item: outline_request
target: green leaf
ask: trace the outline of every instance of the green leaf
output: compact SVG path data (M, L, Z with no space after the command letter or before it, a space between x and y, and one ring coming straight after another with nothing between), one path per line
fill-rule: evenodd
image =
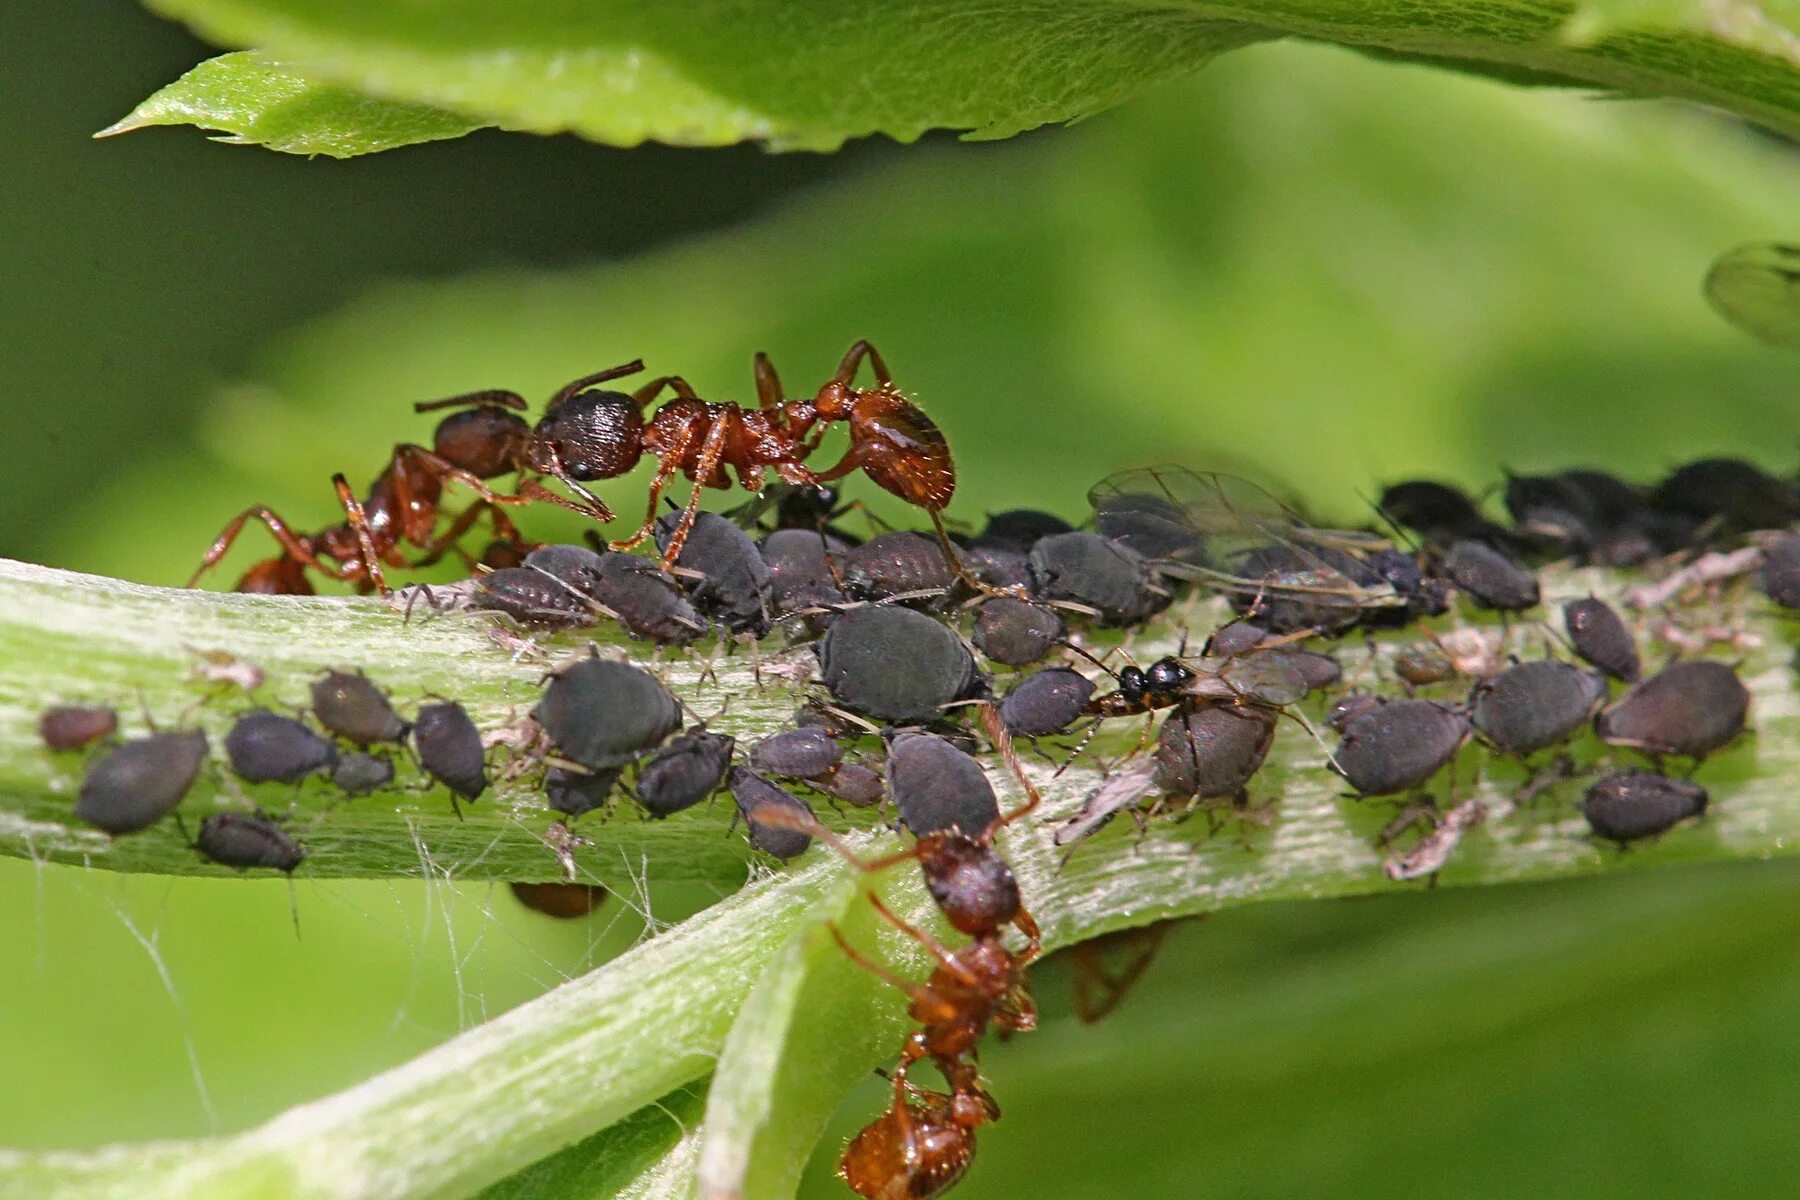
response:
M551 0L461 0L427 7L390 0L149 0L152 6L222 43L262 49L315 74L376 95L430 104L543 134L571 129L595 140L628 146L649 139L700 146L755 139L782 148L832 149L848 138L879 133L908 141L937 126L998 138L1046 123L1079 119L1250 42L1292 36L1335 42L1376 53L1516 79L1555 80L1631 95L1679 97L1716 105L1784 130L1800 132L1800 74L1793 55L1796 24L1789 9L1739 4L1721 27L1716 5L1663 1L1650 16L1612 4L1598 11L1520 0L1364 4L1346 0L1291 0L1255 5L1194 0L1154 6L1115 0L1045 4L1032 0L976 4L963 0L716 0L660 5L621 0L572 5Z
M310 79L280 63L253 52L238 52L207 60L142 102L132 113L94 136L106 137L158 125L191 125L227 133L212 140L236 144L260 145L288 153L345 158L417 143L463 136L490 123L416 103L373 99L351 89Z
M677 1090L610 1127L544 1159L509 1178L482 1190L473 1200L599 1200L606 1196L684 1196L699 1149L699 1122L705 1107L705 1088L690 1085Z
M1771 345L1800 347L1800 247L1781 243L1757 243L1737 247L1718 258L1708 272L1704 286L1705 294L1716 311L1732 324Z

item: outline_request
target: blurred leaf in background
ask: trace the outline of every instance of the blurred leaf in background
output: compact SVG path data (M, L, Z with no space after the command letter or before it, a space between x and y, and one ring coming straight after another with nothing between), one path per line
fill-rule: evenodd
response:
M1238 54L1203 77L1071 130L1002 147L939 146L869 162L765 218L621 260L547 269L493 266L510 255L542 263L621 252L610 221L693 231L771 192L774 178L752 162L728 205L729 174L678 156L614 194L609 152L580 148L563 182L513 209L454 191L360 224L351 197L405 194L400 178L285 200L287 291L268 287L269 213L241 214L247 181L205 196L209 166L158 178L163 203L198 196L172 241L155 241L70 283L24 265L7 336L33 342L11 410L72 437L104 417L133 436L106 461L20 453L48 497L6 533L30 557L157 582L180 581L226 517L260 499L309 526L333 520L329 473L369 477L393 442L429 432L411 401L475 387L512 386L540 399L567 377L638 353L723 397L748 398L750 353L767 348L796 387L824 376L851 339L871 336L951 437L964 477L954 516L1026 502L1073 510L1091 479L1133 461L1227 459L1262 466L1339 513L1383 479L1428 472L1485 484L1498 470L1595 461L1639 476L1700 452L1745 452L1786 470L1796 363L1748 340L1708 312L1699 281L1720 247L1782 235L1800 173L1788 149L1709 116L1507 90L1313 48L1272 47ZM1230 913L1182 931L1140 995L1095 1031L1069 1022L1061 969L1042 974L1048 1028L984 1059L1006 1111L960 1195L1473 1196L1698 1194L1729 1163L1732 1190L1786 1191L1787 1147L1770 1115L1794 1108L1800 966L1780 913L1794 910L1795 868L1777 864L1455 896L1430 894ZM302 942L294 942L283 885L110 878L0 863L0 954L18 966L0 986L0 1056L20 1083L0 1099L5 1142L57 1146L207 1130L189 1052L227 1129L350 1081L545 987L637 934L625 916L594 946L587 928L546 927L483 889L301 884ZM47 246L106 235L125 180L49 176L45 191L86 190L84 203L33 210ZM159 338L128 328L92 362L72 340L75 297L116 304L114 279ZM230 385L174 414L151 401L266 336L274 345ZM276 339L367 276L369 257L406 276ZM86 373L80 407L36 375L55 353ZM606 492L626 512L642 497L642 474ZM479 138L390 157L401 164L482 144ZM394 253L373 232L398 225L419 247ZM543 222L515 241L500 230L523 213ZM657 896L663 919L707 899ZM174 314L218 329L185 341ZM844 1116L846 1132L874 1108L872 1092ZM818 1162L812 1195L841 1195Z

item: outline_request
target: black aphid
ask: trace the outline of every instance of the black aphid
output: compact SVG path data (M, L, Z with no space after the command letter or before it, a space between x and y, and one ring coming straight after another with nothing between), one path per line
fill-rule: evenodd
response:
M1096 689L1093 682L1076 671L1066 668L1049 668L1026 675L1006 695L1000 703L1000 718L1012 736L1027 738L1049 736L1066 731L1086 714Z
M315 772L328 769L337 759L334 745L299 720L262 709L256 709L239 718L226 736L225 748L233 771L248 782L296 782Z
M1760 578L1761 586L1772 601L1787 609L1800 609L1800 533L1789 532L1772 540L1764 546L1764 561Z
M1031 550L1030 563L1034 592L1040 599L1073 602L1097 610L1101 623L1119 625L1138 623L1167 607L1172 597L1168 590L1158 587L1147 560L1140 553L1094 532L1078 531L1040 539Z
M599 615L590 599L549 575L527 566L497 569L477 579L471 604L475 608L499 612L530 628L552 630L574 628L595 623Z
M1596 836L1622 844L1662 834L1680 822L1703 815L1708 804L1708 793L1699 786L1647 771L1625 771L1606 776L1593 784L1586 793L1582 810Z
M1515 533L1537 550L1550 555L1584 554L1599 541L1602 529L1601 515L1585 491L1561 475L1513 475L1508 473L1504 497L1505 505L1515 521Z
M560 767L552 767L545 773L544 786L546 802L551 808L573 818L605 806L623 771L623 767L594 771L581 771Z
M446 701L422 705L412 729L412 740L422 768L432 777L443 784L458 798L476 800L487 788L485 753L479 732L463 706L455 702Z
M639 774L635 795L641 806L654 817L665 817L694 806L711 796L723 785L736 745L732 737L697 728L672 741L652 756Z
M842 558L842 576L845 590L855 599L874 601L910 593L925 592L935 598L950 590L957 577L940 544L933 538L912 532L894 531L881 534L845 552Z
M1650 754L1700 758L1724 746L1743 732L1751 698L1733 667L1714 661L1677 662L1632 687L1618 702L1601 713L1596 725L1600 736L1606 742L1640 749Z
M1434 541L1446 544L1463 539L1490 540L1499 533L1498 527L1481 515L1474 502L1460 489L1452 485L1430 480L1413 480L1392 485L1385 489L1378 503L1379 509L1388 520Z
M1050 513L1029 509L1012 509L989 515L986 525L974 542L987 544L1002 543L1012 545L1027 551L1041 538L1069 532L1074 528L1062 518Z
M91 764L84 778L73 815L117 836L142 830L172 812L191 788L208 751L206 734L196 730L154 734L120 743Z
M389 757L359 751L340 756L331 773L332 783L349 796L360 796L386 787L392 783L395 773L393 762Z
M747 824L751 845L781 860L791 859L805 852L812 842L811 834L793 826L795 822L806 823L812 819L812 810L804 801L744 767L738 766L730 769L729 784L740 817Z
M845 762L840 765L826 778L812 783L818 790L842 802L860 807L871 807L880 803L885 795L883 774L859 762Z
M1800 518L1800 498L1792 487L1747 461L1729 458L1700 459L1677 468L1656 487L1649 498L1653 507L1702 522L1717 521L1726 534L1780 528Z
M49 708L41 714L38 725L40 737L48 749L59 753L80 749L115 733L118 721L116 710L102 706L62 705Z
M1445 575L1476 607L1501 611L1519 611L1533 607L1539 602L1540 592L1537 577L1485 543L1468 539L1453 544L1444 563Z
M716 513L699 512L675 563L678 568L697 573L701 578L689 583L695 607L731 631L760 637L768 631L774 590L773 574L756 544L740 525ZM682 516L672 512L658 519L655 536L658 548L666 549Z
M1010 666L1023 666L1038 662L1048 655L1065 633L1064 622L1054 610L1009 596L995 596L983 602L977 612L971 637L976 647L991 661Z
M220 812L208 815L201 824L193 847L214 863L239 870L263 868L291 874L306 857L306 851L273 820L259 814Z
M821 778L833 772L843 760L844 749L827 730L815 726L780 731L751 747L747 764L754 770L766 775L809 780Z
M847 547L836 539L816 531L804 529L778 529L767 536L760 545L760 552L769 568L772 581L772 604L776 614L787 614L801 609L841 604L846 598L833 572Z
M1429 700L1399 699L1371 708L1347 723L1334 758L1337 767L1356 792L1364 796L1394 795L1422 785L1453 759L1472 729L1464 715Z
M941 737L920 731L896 734L890 743L887 764L887 784L903 823L916 837L957 828L973 838L989 828L1000 817L996 795L978 761Z
M1204 799L1240 795L1265 759L1274 739L1276 713L1264 708L1223 703L1204 703L1171 713L1163 722L1154 751L1154 781L1157 788L1169 794Z
M630 636L662 644L684 644L702 636L707 626L681 588L677 580L652 559L633 554L613 552L603 556L595 598L616 616L619 624Z
M1271 636L1270 631L1248 620L1238 619L1222 625L1210 635L1203 647L1203 655L1207 657L1228 658L1249 652Z
M593 599L598 596L603 557L601 553L582 545L561 543L554 543L538 547L526 555L521 565L542 574L563 585L570 592Z
M1172 570L1206 567L1209 563L1209 549L1205 535L1195 527L1185 509L1170 496L1153 491L1098 489L1090 493L1098 534L1146 560L1154 567L1159 563Z
M1566 740L1587 722L1607 697L1606 677L1556 660L1538 660L1511 665L1483 682L1474 691L1471 715L1475 727L1502 752L1526 756Z
M1348 726L1360 716L1388 702L1386 698L1369 692L1353 691L1339 697L1328 711L1325 719L1327 726L1342 735Z
M524 883L515 881L509 884L512 893L522 905L546 916L564 920L580 919L589 916L603 904L608 894L605 888L598 885L575 883Z
M1342 665L1336 657L1327 653L1307 650L1276 650L1268 653L1278 661L1292 668L1303 683L1306 693L1310 694L1335 685L1342 677Z
M329 671L313 683L311 690L312 710L319 723L331 733L362 746L379 743L404 741L409 728L380 689L360 672Z
M852 710L886 721L923 721L938 718L944 705L968 696L979 680L972 654L952 630L929 616L906 608L867 606L843 612L833 623L818 647L821 679L837 701Z
M1605 602L1592 596L1567 602L1563 610L1564 623L1574 651L1584 660L1609 675L1628 683L1637 681L1641 671L1639 655L1631 633L1617 612Z
M656 747L681 727L681 712L676 700L653 674L631 664L590 657L571 665L550 681L533 715L555 746L568 759L597 771L620 767Z
M959 548L958 553L964 566L977 580L994 588L1024 592L1030 590L1031 582L1028 550L1009 542L977 542Z

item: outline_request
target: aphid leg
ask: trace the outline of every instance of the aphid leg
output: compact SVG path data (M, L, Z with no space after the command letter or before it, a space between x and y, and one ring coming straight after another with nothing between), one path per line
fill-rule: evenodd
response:
M300 561L326 575L341 579L346 577L345 569L328 566L319 560L301 538L293 533L282 518L266 506L255 506L242 512L225 526L185 586L194 587L202 575L221 560L238 537L245 523L253 518L261 521L280 544L288 557Z
M356 536L367 579L385 597L391 596L391 590L386 583L379 557L375 550L373 537L365 511L342 473L333 475L333 484L346 514L348 524Z

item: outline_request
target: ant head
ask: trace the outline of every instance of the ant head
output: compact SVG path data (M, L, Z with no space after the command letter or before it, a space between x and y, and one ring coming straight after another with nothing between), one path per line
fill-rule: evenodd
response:
M1145 671L1136 665L1129 665L1121 670L1117 678L1119 690L1129 696L1140 696L1146 689L1149 681Z
M950 1111L952 1123L964 1129L972 1129L996 1119L999 1114L998 1106L984 1090L976 1087L965 1091L959 1090L952 1096Z
M819 419L833 421L848 419L858 396L858 391L844 382L832 380L821 387L812 405Z

